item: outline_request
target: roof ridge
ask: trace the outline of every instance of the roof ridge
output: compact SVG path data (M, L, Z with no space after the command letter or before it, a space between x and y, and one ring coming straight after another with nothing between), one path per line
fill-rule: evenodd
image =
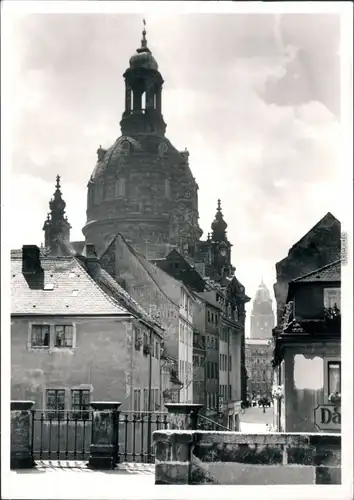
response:
M321 267L307 273L303 275L301 275L291 281L291 282L295 282L300 280L306 277L308 277L314 274L316 274L336 264L341 263L342 259L338 259L334 261Z
M131 315L131 313L122 306L121 306L108 295L97 283L91 276L87 269L85 268L84 263L80 261L79 257L74 256L73 259L77 262L79 266L83 271L91 282L100 292L104 297L105 299L116 307L118 306L121 309L125 310L125 312ZM99 263L97 264L101 267Z
M329 218L332 218L334 222L335 221L336 221L340 224L341 224L339 220L330 212L328 212L319 220L298 240L290 247L289 251L294 247L304 240L305 238L309 236L309 234L313 232L323 221Z
M142 261L140 257L144 258L146 261L145 257L140 256L134 249L125 239L121 233L118 233L117 236L119 235L123 240L124 242L138 260L158 288L163 295L175 305L179 307L179 304L178 304L168 296L160 286L153 276L149 270ZM178 281L180 280L175 280Z
M111 276L102 266L101 269L101 275L106 282L105 286L111 287L110 280L114 281L114 284L117 288L117 290L112 290L112 292L117 292L122 295L124 300L131 302L130 307L134 307L137 313L139 312L136 308L136 306L142 310L143 316L145 315L147 320L148 320L155 325L160 326L150 315L143 306L142 306L132 297L130 293L125 290L118 282L118 281Z

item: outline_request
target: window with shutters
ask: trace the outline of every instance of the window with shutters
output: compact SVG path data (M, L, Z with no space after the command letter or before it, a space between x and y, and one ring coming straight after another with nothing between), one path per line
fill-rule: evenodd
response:
M69 348L73 347L73 329L72 325L55 325L54 329L55 331L55 347Z
M49 420L60 420L64 418L65 402L65 389L46 389L46 403L47 415L46 415Z
M89 419L90 415L89 410L90 412L90 391L86 389L85 390L77 389L72 389L71 394L71 416L76 419Z
M31 347L36 348L44 348L49 347L50 335L50 329L49 325L32 325L31 338Z

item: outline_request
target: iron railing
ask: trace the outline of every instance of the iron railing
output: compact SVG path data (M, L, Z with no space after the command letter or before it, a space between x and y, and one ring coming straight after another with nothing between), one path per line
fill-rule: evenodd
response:
M33 460L88 460L90 453L90 447L92 443L93 423L93 411L76 412L57 410L32 410L31 439L31 451ZM156 430L169 428L169 414L165 412L123 412L115 411L113 415L112 443L115 448L115 462L130 462L153 463L155 458L152 440L152 433Z
M92 411L79 412L75 412L59 410L32 410L31 443L31 449L33 460L86 460L89 456L90 446L92 439Z
M230 429L217 422L212 420L205 416L201 414L198 415L198 416L200 420L199 421L198 428L201 430L223 430L230 431Z

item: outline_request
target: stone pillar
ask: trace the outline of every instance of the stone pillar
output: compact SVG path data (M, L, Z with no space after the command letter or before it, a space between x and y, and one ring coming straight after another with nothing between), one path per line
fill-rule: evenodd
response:
M90 455L88 467L94 469L112 469L117 465L118 445L118 422L119 414L118 410L122 402L92 402L91 406L93 409L93 417L92 442L90 448Z
M161 102L161 96L162 92L161 91L161 87L158 87L156 91L156 111L161 114L161 109L162 107Z
M130 86L126 81L126 87L125 92L126 90L125 97L125 110L126 114L130 114L131 113L132 103L132 91Z
M157 431L153 432L153 441L155 444L155 484L165 485L172 484L190 484L191 460L191 448L193 441L193 433L189 431L177 431L179 432L164 430L166 431Z
M34 401L11 401L11 456L10 465L11 469L32 468L35 464L32 454L32 448L31 441L32 443L31 416L31 409L34 405Z
M170 414L170 425L172 429L196 430L198 422L198 414L202 407L203 409L203 404L196 404L174 403L170 403L168 404L164 404Z

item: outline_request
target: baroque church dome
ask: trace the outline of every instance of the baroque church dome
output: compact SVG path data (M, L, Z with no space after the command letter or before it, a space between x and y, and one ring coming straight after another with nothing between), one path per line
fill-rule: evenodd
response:
M158 69L157 63L147 46L145 25L141 45L129 62L129 66L123 75L125 82L124 112L120 123L122 135L108 148L99 147L97 151L97 162L88 183L87 210L87 222L83 229L86 241L95 244L99 253L105 249L107 244L118 232L139 251L150 258L163 257L173 248L188 248L192 253L202 233L198 223L198 187L189 166L189 151L178 151L165 136L166 125L162 113L162 91L163 79Z

